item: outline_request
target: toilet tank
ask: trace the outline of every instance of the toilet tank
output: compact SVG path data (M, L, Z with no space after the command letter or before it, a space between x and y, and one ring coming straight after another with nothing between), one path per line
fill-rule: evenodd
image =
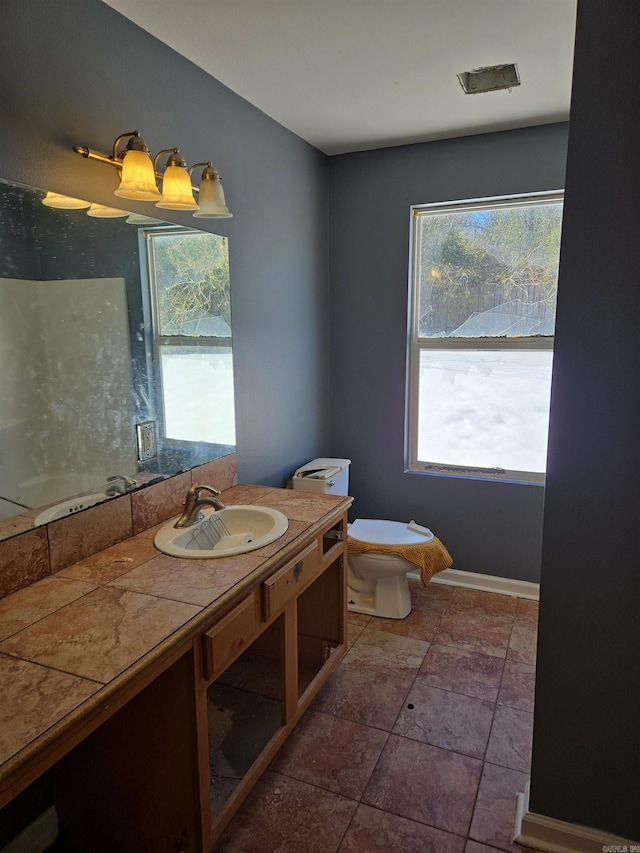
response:
M316 458L296 470L292 479L292 486L294 490L301 490L310 492L341 495L348 495L348 484L350 460L338 458Z

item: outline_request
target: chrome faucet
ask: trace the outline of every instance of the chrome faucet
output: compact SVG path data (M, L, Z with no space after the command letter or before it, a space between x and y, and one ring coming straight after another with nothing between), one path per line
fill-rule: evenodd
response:
M191 526L202 518L200 511L201 507L206 506L211 506L218 510L225 508L225 504L215 496L220 495L220 491L212 487L201 485L197 485L188 490L183 513L173 526L177 529ZM207 491L214 496L210 498L200 498L201 491Z
M121 475L115 475L107 478L107 482L112 484L105 489L105 494L110 497L122 495L132 491L138 487L138 482L134 479Z

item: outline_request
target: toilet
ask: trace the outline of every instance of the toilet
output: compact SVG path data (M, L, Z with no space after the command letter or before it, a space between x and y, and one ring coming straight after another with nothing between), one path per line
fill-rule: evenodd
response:
M357 519L348 526L348 540L354 548L362 548L362 553L348 553L348 609L352 612L402 620L411 612L411 602L407 572L416 570L416 566L394 551L403 546L417 545L432 541L434 537L430 530L412 522L408 523L379 519ZM296 470L292 479L293 489L340 495L348 495L348 468L351 460L334 458L317 458ZM369 551L368 547L384 549L384 553Z
M405 546L424 544L433 541L434 535L428 530L411 523L374 519L356 519L348 528L348 539L354 545L371 546L385 548L384 554L371 551L360 553L350 552L348 558L348 609L353 612L395 619L404 619L412 609L407 573L416 570L416 566L397 553L393 553L393 549Z

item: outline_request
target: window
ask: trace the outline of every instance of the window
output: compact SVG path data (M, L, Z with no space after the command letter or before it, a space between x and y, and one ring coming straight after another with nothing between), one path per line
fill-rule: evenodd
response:
M543 481L545 470L562 210L562 193L413 207L408 426L408 468L415 470L525 481Z
M226 237L177 227L145 231L152 312L154 362L160 375L159 413L164 444L174 442L205 442L224 445L235 445L235 429L231 330L228 241Z

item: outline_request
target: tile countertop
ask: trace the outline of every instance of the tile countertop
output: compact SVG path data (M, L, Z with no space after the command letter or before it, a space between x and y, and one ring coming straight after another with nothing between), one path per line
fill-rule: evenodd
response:
M95 728L190 647L193 637L241 592L294 553L285 547L331 515L350 506L351 498L258 486L235 486L221 495L226 505L257 504L281 510L289 519L289 529L280 539L262 549L234 557L205 560L185 560L160 554L152 543L157 527L134 536L0 600L0 807L86 735L92 720ZM11 779L27 761L37 765L39 753L51 753L20 784L12 785Z

